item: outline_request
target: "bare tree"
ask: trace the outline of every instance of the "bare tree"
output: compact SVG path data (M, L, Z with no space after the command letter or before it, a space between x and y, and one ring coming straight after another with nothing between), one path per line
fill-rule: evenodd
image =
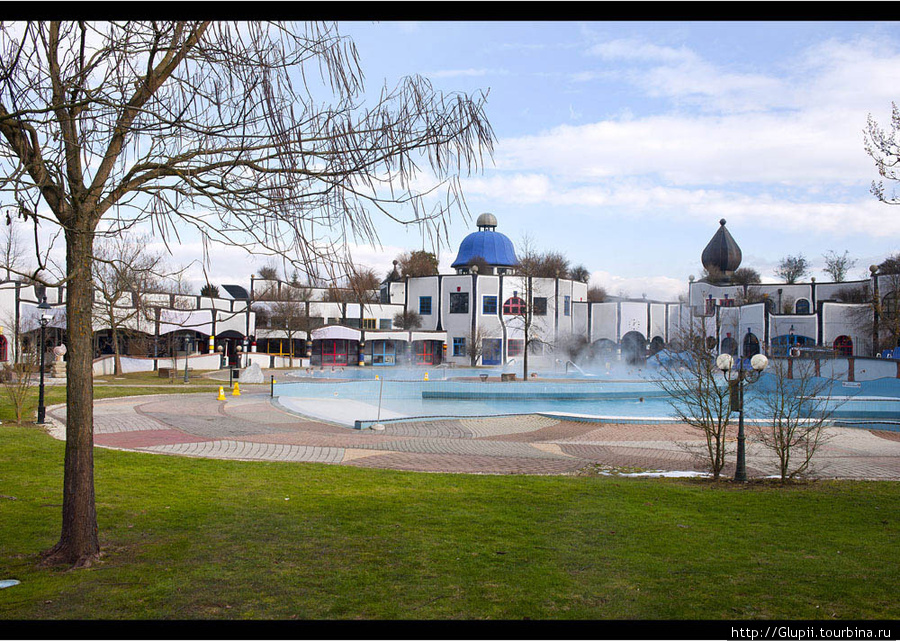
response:
M705 440L704 459L714 479L719 479L725 464L726 456L726 432L731 420L730 389L722 373L716 365L716 334L709 330L704 318L692 318L674 332L672 342L674 351L661 365L656 383L665 392L675 415L679 420L701 432Z
M608 298L608 294L605 288L598 285L594 285L588 289L587 298L589 302L604 302Z
M543 343L541 336L542 324L535 318L533 297L534 284L533 279L541 274L546 274L548 270L552 268L555 274L560 267L555 258L549 262L544 262L544 255L538 253L530 236L525 235L516 251L519 262L516 268L516 277L520 285L519 290L523 297L518 302L503 310L503 315L512 317L507 325L511 328L521 329L523 338L523 378L528 381L529 367L529 355L534 347Z
M844 282L849 272L856 265L857 261L849 257L849 251L846 250L842 255L838 255L835 251L830 250L823 255L825 262L825 266L823 272L829 275L834 282Z
M24 261L27 253L27 249L22 239L20 230L13 221L4 227L3 235L0 238L0 260L2 263L1 267L6 270L5 279L10 281L15 273L20 273L25 269Z
M143 225L168 244L184 229L204 239L242 247L251 253L284 256L300 271L348 259L353 240L377 244L376 216L425 226L429 233L442 229L451 210L465 211L457 174L481 166L484 152L491 153L494 136L484 113L484 96L443 95L421 76L402 79L394 89L386 87L370 106L363 103L362 73L354 45L331 25L156 21L148 22L36 22L0 25L0 184L7 197L7 207L31 222L59 227L65 241L69 349L66 446L62 528L59 542L45 555L45 561L87 566L100 554L93 479L92 309L92 247L99 230L111 235ZM417 189L422 166L436 177L435 189ZM34 248L39 270L47 261L46 247ZM434 190L446 188L446 199Z
M813 458L820 448L829 438L825 429L838 405L830 393L831 381L814 376L814 362L809 359L771 359L766 385L758 385L756 399L752 404L754 411L765 421L754 425L752 432L755 440L774 453L777 459L778 472L782 482L801 477L810 472Z
M401 330L412 330L420 328L422 325L422 318L415 310L409 309L405 309L394 315L393 324Z
M870 113L867 122L867 127L865 131L865 149L875 162L877 170L882 177L890 181L900 181L900 109L896 103L892 103L892 114L890 128L886 130L879 126ZM873 182L870 190L879 200L887 204L895 205L900 204L900 198L893 194L889 196L885 193L883 181Z
M93 249L93 277L95 286L94 312L109 329L114 357L114 374L122 374L121 352L123 335L130 326L153 321L153 309L149 305L145 295L160 289L159 280L163 276L163 259L161 255L148 253L145 248L149 239L141 237L133 238L126 235L121 235L115 238L98 239Z
M476 323L465 336L466 346L466 355L469 359L471 367L476 367L479 358L481 358L484 352L484 340L491 337L489 333L481 324Z
M0 381L9 400L13 407L17 424L25 421L25 406L34 385L34 375L39 372L40 364L40 350L46 346L35 343L37 349L19 354L16 363L4 363L0 372Z
M283 331L290 346L289 366L293 368L293 357L294 353L293 344L295 337L299 334L307 335L312 329L312 321L307 314L306 305L300 301L292 300L282 300L271 303L268 307L268 324L271 329Z
M747 286L761 283L761 277L758 271L750 267L741 267L734 271L731 278L731 282L736 285L743 285Z
M775 275L790 284L796 283L809 273L809 265L807 259L801 254L794 256L789 255L783 258L779 263L775 271Z
M589 282L591 274L589 270L583 265L579 264L569 270L569 277L573 280L587 284Z

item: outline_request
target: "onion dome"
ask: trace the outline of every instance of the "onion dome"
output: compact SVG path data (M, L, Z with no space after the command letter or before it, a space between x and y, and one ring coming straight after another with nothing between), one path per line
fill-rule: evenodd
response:
M495 231L497 220L493 214L483 213L478 217L476 224L478 231L471 233L465 237L459 248L458 254L451 266L455 268L467 268L475 258L480 258L488 265L492 267L513 268L518 264L512 241L505 235Z
M740 265L742 258L741 250L725 226L726 220L720 219L720 226L702 253L701 260L703 267L712 274L720 273L729 281L733 273Z

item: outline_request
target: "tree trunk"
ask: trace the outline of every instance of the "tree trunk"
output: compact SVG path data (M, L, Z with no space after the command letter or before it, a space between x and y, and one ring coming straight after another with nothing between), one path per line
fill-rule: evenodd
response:
M79 567L88 566L100 556L95 500L93 454L92 326L93 301L91 284L93 232L83 227L66 230L67 272L70 276L66 299L68 341L66 446L65 452L62 522L61 536L58 543L44 554L44 563L64 563Z
M112 315L116 312L111 313L112 324L111 322L111 338L113 343L114 353L114 375L117 376L122 373L121 354L119 344L119 336L117 326L114 318Z

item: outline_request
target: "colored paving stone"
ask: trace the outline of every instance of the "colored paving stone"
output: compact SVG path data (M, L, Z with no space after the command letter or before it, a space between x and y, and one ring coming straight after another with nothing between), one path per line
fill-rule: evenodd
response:
M681 472L704 472L702 434L691 426L675 423L600 423L536 415L451 418L387 421L384 430L360 430L291 413L271 402L266 393L250 391L218 402L208 393L98 400L95 405L95 444L99 446L175 455L240 460L306 462L426 472L501 474L573 474L599 470ZM829 428L828 439L814 461L813 476L824 478L900 479L900 438L897 433L848 428ZM747 442L748 472L754 478L776 474L776 457L755 443ZM51 408L47 415L59 423L65 423L65 407ZM736 432L728 431L729 459L733 458ZM723 472L726 477L734 474L731 460ZM64 437L61 429L50 430L58 438Z

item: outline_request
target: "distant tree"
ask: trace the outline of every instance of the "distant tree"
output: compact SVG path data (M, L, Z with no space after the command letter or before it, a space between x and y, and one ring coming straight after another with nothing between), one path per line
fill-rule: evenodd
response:
M550 261L544 261L545 255L537 252L531 237L526 234L517 250L517 254L519 262L516 268L519 285L518 290L524 299L520 305L510 309L511 313L504 309L502 314L511 318L507 326L513 329L520 329L522 333L523 347L522 357L523 365L523 378L528 381L529 367L529 355L533 348L541 344L541 322L535 318L534 310L533 295L534 288L533 279L547 273L549 269L553 269L554 273L552 277L556 277L556 271L563 263L552 264L560 257L564 262L567 269L567 261L560 255L553 256Z
M481 256L474 256L468 260L466 264L471 272L473 266L478 266L478 273L483 274L488 274L491 268L489 264L485 258Z
M825 260L825 265L823 272L830 276L834 282L841 282L845 281L848 273L858 262L854 259L850 259L847 250L841 255L839 255L831 249L826 253L822 255Z
M712 265L711 266L703 268L699 282L704 282L712 284L718 284L723 282L726 280L724 272Z
M590 273L588 269L583 265L577 265L569 270L569 276L572 280L580 282L587 284L590 279Z
M152 312L147 300L147 294L160 289L159 280L163 274L163 259L161 255L146 252L147 238L121 235L115 238L99 239L94 243L93 279L95 286L94 313L109 328L114 357L114 374L122 373L121 351L123 338L129 325L150 321Z
M570 276L569 271L569 261L561 252L555 251L550 251L539 254L535 254L530 257L525 257L526 262L532 263L524 268L530 272L533 277L546 278L567 278Z
M749 267L741 267L734 271L732 275L732 283L736 285L746 285L761 284L761 277L758 271Z
M606 290L602 286L596 285L589 288L587 292L587 298L589 302L603 302L607 299L608 295Z
M268 324L271 329L284 332L286 338L290 347L289 366L293 367L294 347L294 338L299 334L308 334L312 328L312 322L306 311L306 305L301 302L293 300L282 300L273 302L268 305Z
M783 258L779 263L775 271L775 275L783 280L788 284L792 284L796 283L809 273L809 264L806 258L801 254L795 256L790 255Z
M278 271L276 266L270 264L259 268L258 273L258 278L265 280L278 280Z
M900 274L900 253L898 253L890 256L877 266L877 273L880 275Z
M411 309L406 309L397 313L393 318L393 324L398 328L402 330L411 330L420 328L422 325L422 318L417 312Z
M871 304L872 300L872 294L868 283L860 287L849 286L844 287L836 291L833 295L835 300L846 303L867 304Z
M471 367L476 367L478 363L478 359L481 358L484 352L484 340L490 338L489 333L481 324L476 323L474 327L469 330L464 336L466 343L465 347L467 356Z
M433 253L422 250L403 252L397 257L399 270L402 276L411 278L435 275L439 274L439 262L437 257Z
M24 261L26 253L26 246L22 238L19 229L12 220L8 225L4 226L4 232L0 240L0 268L5 269L5 280L12 280L14 275L21 273L25 266Z
M218 287L214 285L208 283L200 289L200 296L205 297L219 297L220 292Z
M887 180L895 182L900 181L900 109L896 103L892 103L892 114L890 128L886 131L882 129L870 114L867 123L865 143L865 149L875 162L876 167L880 175ZM900 205L900 199L894 194L888 196L881 181L873 182L870 189L871 193L882 202L893 205Z

